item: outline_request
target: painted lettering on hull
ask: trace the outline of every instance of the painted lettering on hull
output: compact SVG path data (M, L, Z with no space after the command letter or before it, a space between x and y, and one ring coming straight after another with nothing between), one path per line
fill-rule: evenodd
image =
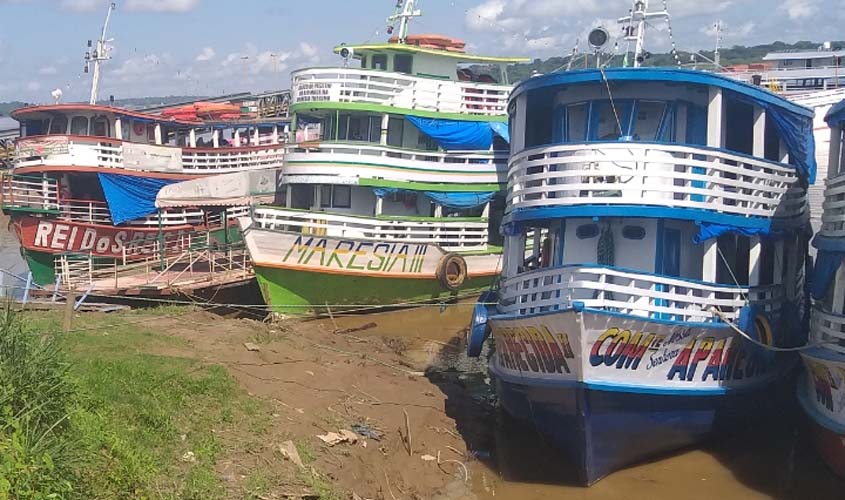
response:
M504 368L515 371L543 374L568 374L572 372L567 360L574 359L574 353L567 333L554 333L545 327L525 326L523 327L502 327L496 328L494 333L497 341L497 358Z
M282 262L296 265L355 271L365 271L388 273L422 274L429 246L425 245L398 243L379 243L351 240L340 240L309 236L299 236L282 255Z
M667 379L691 382L695 380L719 382L744 380L765 375L772 370L772 358L760 350L751 348L736 338L724 338L704 337L689 340L675 360L667 375Z
M656 334L612 327L600 335L593 345L589 356L590 364L594 367L604 366L622 369L637 370L646 352L651 351L656 351L662 346L665 336Z

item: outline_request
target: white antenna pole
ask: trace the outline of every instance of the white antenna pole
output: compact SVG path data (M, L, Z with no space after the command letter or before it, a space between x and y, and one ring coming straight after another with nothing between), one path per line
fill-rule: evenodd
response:
M416 0L404 0L404 4L401 11L388 18L388 22L392 24L398 19L400 22L398 37L399 43L405 44L408 33L409 23L412 18L421 16L421 10L417 9L415 11L415 4Z
M669 20L669 15L665 8L663 12L648 13L648 0L635 0L628 16L618 19L618 23L625 25L625 40L635 42L634 61L634 67L640 67L642 63L643 59L646 29L648 20L659 19Z
M86 54L86 64L93 61L93 69L92 84L90 100L90 105L95 105L98 97L98 90L100 75L100 62L110 59L109 52L110 48L107 45L106 34L109 21L112 13L116 6L114 2L111 2L103 26L100 38L98 39L94 52L90 54Z
M714 62L717 67L721 67L720 62L720 52L722 37L722 21L718 20L715 25L716 35L716 45L714 53Z

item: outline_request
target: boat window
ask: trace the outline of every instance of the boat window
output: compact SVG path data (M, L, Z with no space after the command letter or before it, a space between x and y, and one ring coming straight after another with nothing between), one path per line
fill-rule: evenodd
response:
M410 74L412 73L412 63L413 59L412 56L404 54L398 54L394 56L394 71L396 72Z
M67 134L67 128L68 122L66 116L56 116L51 121L49 133L52 134Z
M632 131L630 133L634 140L647 141L653 141L657 139L657 134L661 124L666 106L665 102L649 101L641 101L637 102Z
M391 146L401 147L403 142L404 130L404 125L405 121L404 118L391 117L388 124L388 131L387 144Z
M635 226L630 225L624 226L622 232L623 238L633 240L643 240L646 235L646 230L640 226Z
M591 117L591 135L590 140L600 140L605 141L618 139L621 134L619 127L619 121L625 122L617 102L616 111L614 113L614 108L609 101L605 101L593 106L593 117Z
M71 135L76 135L83 136L88 135L88 118L83 116L77 116L72 118L71 125Z
M337 185L321 185L321 208L351 208L351 186Z
M598 236L599 232L598 225L594 224L586 224L576 227L576 237L579 239L588 239L593 238Z
M586 140L587 121L588 111L588 103L581 103L568 106L566 116L566 142L581 142Z
M24 124L25 125L26 135L27 136L45 135L47 133L49 124L47 120L26 120Z
M92 130L91 135L101 137L109 137L110 133L109 120L105 117L96 117L92 120L92 124L91 126Z
M365 55L363 55L360 60L361 62L361 68L367 68L367 56Z
M371 68L374 69L387 71L387 54L374 54L371 59Z

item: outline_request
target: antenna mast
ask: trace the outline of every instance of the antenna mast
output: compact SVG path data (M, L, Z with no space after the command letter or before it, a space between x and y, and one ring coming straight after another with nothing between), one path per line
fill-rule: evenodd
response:
M718 20L714 26L716 33L716 45L714 53L714 62L717 68L721 67L720 60L720 51L722 39L722 30L723 28L721 20Z
M635 0L628 16L618 19L618 23L624 25L623 32L626 41L631 41L635 42L634 60L634 67L640 67L645 58L644 44L646 28L648 21L655 19L669 20L669 13L665 9L661 12L648 13L648 0Z
M98 96L98 90L100 75L100 63L111 58L109 53L112 47L106 44L112 40L106 40L107 27L112 13L116 6L115 2L111 2L103 26L100 38L98 39L93 52L89 51L85 53L85 72L89 72L89 67L93 62L93 71L90 104L95 106ZM92 45L90 39L88 43L89 49Z
M416 0L404 0L404 5L402 0L398 0L396 13L388 18L388 23L394 24L398 19L400 23L399 28L398 39L399 43L405 44L408 33L408 29L410 21L413 17L418 17L422 15L420 10L415 8Z

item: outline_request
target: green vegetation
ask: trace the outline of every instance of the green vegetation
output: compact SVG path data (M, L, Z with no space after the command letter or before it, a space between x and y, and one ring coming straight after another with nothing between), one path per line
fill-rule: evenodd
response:
M212 499L225 497L224 485L213 467L224 449L242 445L226 441L227 430L246 429L257 435L267 430L267 419L259 404L242 393L223 367L205 365L196 360L149 354L188 347L182 340L153 333L143 325L154 315L175 314L175 310L127 313L119 316L87 315L77 331L66 334L53 333L61 330L62 317L56 313L29 313L22 317L5 308L0 315L0 499Z

